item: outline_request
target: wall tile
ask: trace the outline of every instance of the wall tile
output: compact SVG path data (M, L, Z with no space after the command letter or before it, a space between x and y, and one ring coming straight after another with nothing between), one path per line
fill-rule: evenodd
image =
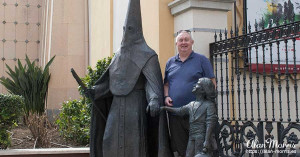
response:
M57 108L55 109L61 108L62 102L69 100L67 97L67 89L65 88L54 88L50 86L49 85L48 94L48 109L50 109ZM51 82L54 79L50 79L50 84Z
M4 27L5 25L1 23L0 24L0 39L1 41L4 37Z
M15 43L12 41L6 41L4 44L4 56L6 60L14 59L16 57L15 52Z
M5 0L5 1L8 5L13 4L13 5L18 1L14 0ZM24 0L24 1L25 1L26 0Z
M27 52L26 52L29 58L32 59L37 59L38 57L38 51L37 53L38 47L36 46L38 46L36 42L29 42L27 45Z
M5 8L5 21L8 22L15 22L16 18L16 7L13 5L7 5L3 8Z
M2 4L0 0L0 21L1 23L4 19L4 14L5 12L3 4L2 6L3 2Z
M30 41L37 41L39 38L39 30L37 25L35 24L30 24L29 26L28 24L28 28L27 39Z
M83 0L65 0L67 7L66 6L67 10L66 9L68 19L68 23L84 23L85 21L85 10L84 6L85 8L85 3L87 3L87 1Z
M5 29L5 34L4 36L5 40L15 40L16 38L16 25L13 23L7 23L4 25Z
M38 21L38 16L39 18L38 12L38 8L33 6L30 6L28 9L28 21L31 25L32 23L36 24Z
M1 60L4 54L3 51L4 53L4 47L3 42L0 41L0 62L3 60ZM1 64L0 67L1 69ZM1 76L0 75L0 77L1 77Z
M29 2L30 6L35 7L42 2L39 2L42 0L28 0L28 4Z
M20 25L20 23L24 23L27 22L27 7L25 6L18 6L16 9L16 20Z
M26 43L24 42L17 42L16 45L16 58L19 59L25 59L25 55L27 50L26 49Z
M69 36L71 37L73 37L68 39L68 54L71 55L76 55L83 54L84 52L85 47L84 46L84 32L85 34L84 25L82 24L69 24L68 31Z
M19 5L20 6L25 6L27 4L27 0L17 0L17 2Z
M51 47L52 51L53 54L62 55L67 55L68 51L68 40L70 39L68 35L68 24L62 24L54 23L52 28L52 43Z
M16 39L19 41L25 41L27 37L27 25L25 24L17 24L16 27Z
M50 68L50 72L52 76L52 78L56 78L54 79L52 79L49 85L50 86L53 88L67 88L67 77L65 77L70 73L70 69L67 67L68 63L67 57L61 56L56 56L56 57L52 64ZM67 75L66 76L62 76L65 75Z

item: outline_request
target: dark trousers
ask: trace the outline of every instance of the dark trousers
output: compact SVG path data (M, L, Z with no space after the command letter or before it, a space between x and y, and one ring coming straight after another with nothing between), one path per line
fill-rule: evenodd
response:
M184 117L181 117L174 115L169 114L169 124L171 136L171 143L173 152L175 152L177 151L179 155L183 157L186 155L186 151L189 137L189 121L188 116Z

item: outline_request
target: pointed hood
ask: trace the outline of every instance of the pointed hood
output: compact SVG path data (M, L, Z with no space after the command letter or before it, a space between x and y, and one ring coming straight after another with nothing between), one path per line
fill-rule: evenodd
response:
M140 4L140 0L129 0L128 7L127 15L123 29L123 37L121 45L122 46L128 45L136 42L137 41L144 40L142 26L141 9Z

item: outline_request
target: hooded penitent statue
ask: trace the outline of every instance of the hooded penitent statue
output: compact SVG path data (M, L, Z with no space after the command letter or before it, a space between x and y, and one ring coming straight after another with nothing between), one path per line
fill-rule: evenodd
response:
M90 147L90 157L96 157L166 157L171 156L171 152L169 148L167 128L165 114L159 114L159 108L163 103L163 92L162 77L157 55L146 43L143 36L140 5L140 0L130 0L128 7L127 17L125 22L123 38L120 49L116 52L108 69L96 83L93 89L88 90L88 94L94 98L94 103L92 111L91 136Z

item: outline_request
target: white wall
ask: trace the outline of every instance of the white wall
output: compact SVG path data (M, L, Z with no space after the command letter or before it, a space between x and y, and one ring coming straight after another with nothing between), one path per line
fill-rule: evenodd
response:
M113 53L117 51L120 47L121 42L122 40L123 28L127 12L127 8L129 0L113 0Z

